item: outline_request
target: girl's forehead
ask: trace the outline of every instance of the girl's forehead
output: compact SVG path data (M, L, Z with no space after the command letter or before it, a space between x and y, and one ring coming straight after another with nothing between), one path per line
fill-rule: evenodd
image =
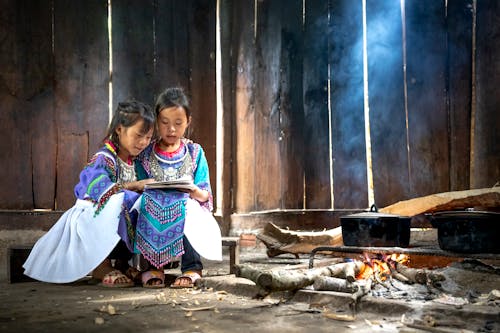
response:
M162 109L159 113L159 117L166 118L176 118L174 119L183 118L187 118L187 115L185 110L181 107L177 106L172 106L174 107L170 107Z

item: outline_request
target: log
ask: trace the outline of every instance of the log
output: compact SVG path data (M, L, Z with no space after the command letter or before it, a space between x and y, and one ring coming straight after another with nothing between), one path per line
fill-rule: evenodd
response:
M273 223L269 223L264 227L263 232L255 236L265 244L268 249L267 253L269 257L273 257L282 254L288 253L297 255L300 254L311 253L312 250L320 246L343 246L341 226L339 227L323 231L291 231L280 228Z
M355 261L351 262L347 262L326 267L330 272L329 276L343 278L352 283L356 280L356 276L364 269L365 264L360 261Z
M500 186L495 186L497 187L469 190L446 192L411 199L398 202L389 206L379 209L379 212L407 216L415 216L421 214L439 211L463 209L468 208L475 208L498 210L500 207Z
M358 290L359 286L353 283L349 283L347 280L339 278L325 276L321 276L316 278L313 284L314 290L323 291L333 291L347 293L354 293Z
M405 283L412 284L413 282L411 281L406 277L400 273L396 271L393 271L391 275L392 275L392 277L400 281Z
M279 270L273 271L264 272L258 276L256 284L266 290L273 291L278 291L297 290L308 286L314 283L315 276L311 274L304 273L286 270Z
M444 275L440 273L436 272L432 272L422 269L417 269L408 267L396 261L395 265L396 271L405 277L410 281L414 283L423 284L429 283L434 284L445 280L446 279Z
M235 276L245 278L251 280L260 288L268 292L273 291L297 290L310 285L314 283L314 277L318 274L330 272L325 268L323 268L306 273L288 270L267 270L263 271L252 266L243 264L244 265L237 265L236 268Z
M427 274L425 270L421 269L416 269L408 267L396 261L395 265L396 271L413 283L424 284L427 282Z
M428 272L427 275L427 281L432 284L433 284L444 281L446 279L444 275L440 273L434 272Z
M240 277L248 279L252 281L259 287L264 290L269 292L282 291L291 291L300 289L312 285L317 278L321 276L325 276L341 278L351 281L355 281L355 275L357 275L365 264L357 261L355 262L347 262L336 264L329 266L305 270L294 271L285 269L277 270L261 270L248 264L236 265L235 273L236 277Z

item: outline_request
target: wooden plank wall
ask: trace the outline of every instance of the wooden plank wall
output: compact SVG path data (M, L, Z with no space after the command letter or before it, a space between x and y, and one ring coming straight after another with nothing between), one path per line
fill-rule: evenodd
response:
M0 100L2 106L3 128L0 140L4 156L3 160L7 177L2 183L11 190L0 193L0 207L4 209L66 209L74 203L73 188L78 179L78 173L88 160L90 147L94 151L103 136L108 117L107 83L108 79L107 35L101 33L107 24L107 1L103 0L66 2L62 1L20 1L2 0L2 27L6 28L1 47L2 57L1 61L2 73Z
M366 14L367 28L368 87L370 136L372 162L373 184L375 203L379 206L383 206L391 201L406 198L410 195L409 188L409 180L407 141L405 99L403 63L403 38L400 2L392 0L388 1L380 1L372 0L367 2Z
M498 36L500 8L495 0L406 0L401 8L401 0L366 0L366 74L362 62L363 0L243 0L220 2L227 22L221 23L223 40L223 109L226 114L224 167L232 173L223 177L225 182L225 212L238 214L293 210L339 211L366 208L372 199L379 207L416 196L443 191L491 186L500 180L498 95L495 90L500 81ZM73 203L73 188L80 169L102 140L108 118L108 81L113 81L113 105L131 96L152 104L160 91L171 85L183 85L192 99L194 123L190 136L204 146L210 164L212 185L215 192L216 127L215 48L216 0L158 1L113 0L112 15L112 77L109 72L107 1L0 0L1 40L0 51L0 142L6 191L0 193L0 209L64 209ZM366 147L365 123L369 123L371 147Z
M182 85L191 98L193 113L192 139L201 143L205 150L211 170L212 186L215 194L215 142L216 138L215 67L215 0L166 1L143 1L117 0L112 2L112 50L113 72L110 76L108 25L108 0L78 0L69 2L60 0L0 0L0 7L0 125L0 146L2 153L3 185L11 190L0 192L0 210L15 210L44 209L65 210L74 204L73 188L78 181L78 175L90 156L98 149L104 136L109 119L109 81L113 84L113 111L118 102L130 98L136 98L152 105L159 92L169 86Z
M472 64L471 59L472 55L473 5L473 0L455 0L448 3L447 33L447 43L448 47L447 54L448 63L447 72L447 86L448 94L450 130L449 135L450 153L449 157L450 167L450 191L468 189L470 182L470 168L466 167L470 165L470 156L472 89Z
M329 5L328 1L317 0L306 2L303 42L304 53L303 60L303 115L304 119L303 126L304 147L314 147L314 154L308 154L304 162L304 167L305 201L305 209L319 209L331 206L332 197L331 190L330 159L330 144L329 95L329 72L324 69L328 67L328 48L329 38L325 31L329 31L329 19L324 13L328 12Z
M300 83L302 79L302 44L300 38L302 20L301 1L271 1L257 2L248 0L235 3L233 10L234 16L233 20L238 23L232 25L232 33L237 42L233 48L235 75L235 119L237 130L234 135L236 164L235 171L235 208L245 210L265 210L280 207L295 207L303 204L303 160L296 156L303 156L303 140L302 113L294 111L302 109L302 92Z
M254 147L256 138L255 127L255 93L256 81L253 74L256 66L254 15L250 14L255 12L254 1L250 0L244 0L234 5L233 10L232 39L227 41L232 48L234 65L229 66L234 74L235 91L234 106L235 117L234 124L234 188L234 208L245 212L252 211L255 206L255 175L257 171L255 163Z
M332 2L330 8L330 15L331 27L329 35L330 92L331 114L331 138L333 181L333 208L341 208L364 207L368 205L367 167L364 112L363 63L363 25L359 24L363 17L361 1L354 2L346 0Z
M446 66L446 42L445 19L446 12L443 1L424 1L412 0L405 1L406 55L406 70L407 102L410 181L410 196L421 196L431 193L443 192L449 190L449 162L448 121L445 78Z
M113 110L119 101L135 98L153 106L158 95L167 87L176 86L183 87L191 102L193 120L186 136L203 146L211 170L210 175L213 193L216 193L215 171L216 139L215 60L215 2L211 0L167 1L147 0L149 1L117 0L112 2L112 15L113 93Z
M40 208L54 209L56 149L55 142L57 135L52 105L54 92L52 84L54 77L53 71L51 23L52 25L52 16L50 8L45 5L44 1L27 1L2 0L0 14L0 41L0 149L2 156L2 167L3 173L2 182L4 190L0 192L0 208L29 209L35 205Z
M55 100L54 104L58 137L56 145L57 149L57 184L55 209L66 209L72 206L75 201L73 189L78 180L79 174L89 158L101 144L104 137L109 118L108 101L109 65L108 36L102 32L107 30L107 1L103 0L79 1L68 2L63 0L55 0L54 5L54 24Z
M192 115L192 126L190 126L190 138L202 145L209 163L211 186L215 197L217 189L216 178L216 134L217 130L216 117L216 39L215 31L216 21L216 2L212 0L192 0L187 3L188 22L184 26L188 29L189 43L186 57L188 61L189 75L184 77L189 80L189 84L186 88L191 99ZM166 54L164 58L158 58L156 62L162 62L168 59L170 55ZM173 31L178 31L175 26Z
M226 67L234 69L234 154L236 163L233 174L235 195L233 211L241 216L250 213L311 209L336 210L365 209L371 201L381 207L405 199L445 191L492 186L500 179L498 137L499 114L496 109L498 94L494 93L498 70L498 48L494 47L499 25L495 19L500 11L495 1L477 2L477 18L473 0L405 0L403 7L400 0L366 0L366 74L363 67L363 1L289 1L280 11L278 0L232 2L233 21L231 45L225 46L234 50L231 64ZM282 36L301 41L302 63L282 61L288 49ZM300 91L302 105L288 106L289 110L277 106L285 93L279 88L286 86L293 93ZM285 132L293 130L302 133L292 139L296 148L292 156L300 161L291 163L290 152L279 148ZM297 187L291 195L283 186L284 182ZM293 63L303 74L283 75L283 71L294 73ZM366 122L369 126L369 147L365 131ZM303 29L294 29L292 24L301 24ZM474 21L477 27L475 38L472 29ZM367 89L362 85L367 79Z
M497 90L500 77L500 44L497 39L500 34L500 2L493 0L477 1L476 33L475 74L473 78L475 82L475 107L472 113L473 130L471 147L473 152L471 174L471 184L472 188L483 187L490 187L500 183L500 99L500 95Z
M151 105L154 101L154 45L154 34L153 36L154 22L153 18L154 12L154 7L153 0L138 1L132 0L113 0L111 9L112 27L112 52L113 72L112 80L113 86L113 109L114 111L118 102L133 98Z

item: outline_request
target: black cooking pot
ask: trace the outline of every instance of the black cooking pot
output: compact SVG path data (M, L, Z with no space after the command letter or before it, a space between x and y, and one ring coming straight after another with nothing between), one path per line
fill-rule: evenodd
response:
M379 213L375 205L372 205L370 211L342 216L340 217L342 230L342 234L344 245L348 246L369 247L408 247L410 238L410 222L411 218L392 214Z
M432 224L438 231L438 242L441 249L455 252L466 253L500 253L500 213L483 211L447 211L432 214L430 219Z

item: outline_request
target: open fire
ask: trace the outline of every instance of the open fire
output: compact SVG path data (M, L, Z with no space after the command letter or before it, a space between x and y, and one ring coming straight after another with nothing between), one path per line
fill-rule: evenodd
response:
M420 313L408 312L401 322L404 326L421 329L443 332L455 332L457 328L465 328L472 324L468 319L461 322L454 320L450 321L447 315L442 314L443 309L464 310L465 318L477 316L478 311L485 311L484 317L486 321L473 324L486 327L484 332L489 332L491 324L489 312L493 313L500 305L500 293L498 289L498 269L474 259L462 259L436 269L420 264L439 255L423 257L412 253L402 254L392 253L379 248L356 253L351 252L351 259L335 258L324 260L314 268L310 259L308 270L303 267L297 268L262 270L251 265L238 265L236 275L252 280L259 289L259 296L264 297L268 294L278 291L295 291L301 289L334 292L327 295L339 298L342 309L328 310L331 305L318 302L317 306L323 305L326 317L339 320L353 320L357 312L364 308L357 306L365 302L376 307L407 305L411 308L426 309ZM475 306L486 306L493 309L475 310ZM440 330L442 327L452 327L453 330ZM436 313L428 309L440 309ZM310 297L310 293L306 291L305 296Z
M402 254L390 254L392 255L379 254L374 258L370 258L366 252L364 255L365 259L361 271L356 275L356 279L365 279L373 277L375 280L384 281L390 278L393 274L398 273L397 268L398 264L403 265L409 262L409 256Z

